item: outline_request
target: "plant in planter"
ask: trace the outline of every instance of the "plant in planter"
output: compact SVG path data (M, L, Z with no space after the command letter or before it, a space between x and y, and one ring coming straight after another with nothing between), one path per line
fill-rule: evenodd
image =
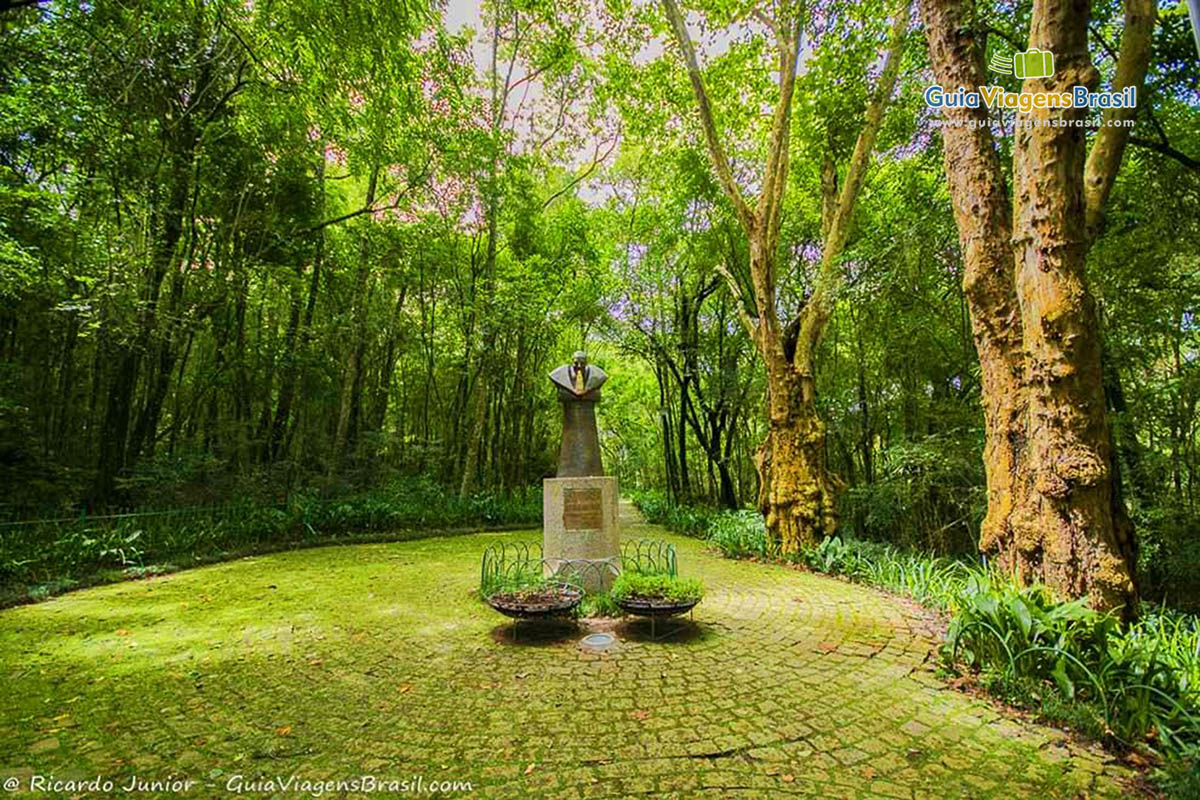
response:
M485 598L491 607L507 616L519 619L568 614L582 601L583 593L580 587L569 583L550 580L538 580L529 582L507 582L495 586Z
M696 578L687 579L667 574L651 574L635 572L626 572L617 578L611 590L611 596L623 610L636 615L654 617L672 616L690 611L703 597L703 584Z

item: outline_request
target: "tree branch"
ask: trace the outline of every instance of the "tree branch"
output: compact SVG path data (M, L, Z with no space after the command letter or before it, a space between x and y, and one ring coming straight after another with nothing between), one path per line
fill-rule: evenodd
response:
M592 174L600 164L604 162L613 151L621 137L616 136L609 147L602 156L598 151L601 143L597 143L592 162L585 170L548 198L541 206L544 211L552 202L580 183Z
M796 14L795 21L785 34L782 22L779 27L781 35L778 40L780 79L780 95L774 114L763 191L758 204L758 219L767 228L766 247L773 248L777 241L783 201L785 193L790 149L790 123L795 81L796 65L801 38L803 21L802 15Z
M888 48L880 78L867 108L864 123L857 140L823 244L822 257L812 294L805 308L798 335L795 356L804 356L805 363L797 364L807 371L813 350L832 312L834 297L841 282L840 258L847 240L854 208L869 166L887 105L895 88L903 56L904 40L909 22L910 3L901 0L891 29Z
M410 181L403 191L398 192L393 202L382 206L375 206L372 202L358 209L321 222L298 232L299 235L306 235L360 216L399 208L403 200L407 198L410 192L418 186L423 184L429 173L429 163L415 180Z
M1159 142L1139 137L1129 137L1129 144L1156 152L1174 160L1190 170L1200 172L1200 161L1193 158L1175 149L1167 141Z
M1102 116L1102 126L1087 157L1084 174L1084 193L1086 228L1089 238L1094 239L1102 230L1104 219L1104 208L1120 165L1124 149L1130 138L1131 130L1120 123L1136 118L1137 108L1119 109L1105 109ZM1151 37L1155 23L1156 7L1154 0L1124 0L1124 26L1112 89L1118 92L1133 86L1141 93L1150 55Z
M735 277L724 264L718 262L715 270L722 276L735 299L740 320L748 335L754 340L757 332L757 325L747 312L744 294Z
M687 31L683 17L675 0L661 0L663 9L671 25L674 36L682 52L699 109L702 128L722 187L734 205L739 220L748 232L754 230L758 223L754 213L747 204L734 178L730 164L720 141L708 94L705 87L696 54Z

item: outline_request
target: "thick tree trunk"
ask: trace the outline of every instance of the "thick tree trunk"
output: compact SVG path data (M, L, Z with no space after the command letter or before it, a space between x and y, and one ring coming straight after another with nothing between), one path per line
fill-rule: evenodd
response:
M782 554L794 554L813 547L836 532L838 520L836 509L837 490L826 469L823 447L815 444L818 440L823 442L825 433L823 423L815 417L793 419L788 426L772 426L755 456L760 478L759 509Z
M1033 570L1053 591L1068 597L1088 596L1100 608L1133 607L1136 597L1134 578L1136 556L1128 520L1112 489L1113 458L1101 372L1099 320L1084 276L1088 246L1084 194L1085 135L1081 127L1020 126L1014 150L1016 287L1021 311L1029 392L1029 467L1034 488L1018 512L1017 553L1019 571ZM1028 82L1035 90L1068 91L1075 85L1094 87L1099 80L1087 50L1087 1L1048 6L1044 13L1035 15L1029 45L1054 51L1057 72L1049 79ZM1082 110L1044 110L1028 115L1038 122L1084 117Z
M1102 208L1125 143L1106 127L1085 170L1086 145L1082 128L1045 125L1056 117L1079 118L1080 111L1048 109L1017 117L1023 123L1035 118L1044 125L1018 128L1014 152L1015 220L984 109L948 109L942 131L947 172L965 264L963 281L981 366L986 433L985 461L989 501L980 546L1022 582L1041 581L1060 596L1089 596L1095 607L1135 609L1134 542L1121 498L1104 401L1098 318L1085 282L1085 259L1090 240L1102 223ZM1026 82L1032 90L1066 91L1072 85L1095 85L1097 76L1087 51L1087 0L1035 3L1029 46L1054 51L1057 71L1051 79ZM926 0L922 4L934 74L944 91L975 90L986 78L972 32L972 8L962 0ZM1153 8L1143 0L1129 0L1117 80L1121 86L1139 84L1145 68L1145 44L1153 24Z
M901 4L893 23L881 75L865 110L865 117L839 193L834 165L830 161L823 174L823 253L816 284L804 310L784 331L778 318L775 259L788 180L792 103L804 15L796 5L780 4L779 18L773 22L778 57L780 96L775 108L761 190L754 209L746 202L722 144L700 68L682 13L674 0L662 0L662 5L684 58L697 103L702 127L720 185L732 203L749 244L751 285L757 319L751 318L740 282L727 270L723 270L728 286L738 301L743 322L767 368L769 428L757 458L760 487L759 504L769 532L785 554L817 543L836 528L835 483L826 465L825 430L815 404L814 354L832 313L842 274L840 259L849 236L851 218L898 75L908 20L908 4Z
M782 554L788 555L812 547L836 531L838 483L827 468L826 427L817 410L813 360L816 353L802 341L796 342L797 350L787 353L795 326L782 337L780 348L765 348L762 354L767 365L768 387L768 434L755 455L760 481L759 508Z
M986 109L948 109L949 124L942 128L944 159L964 263L962 280L981 370L981 390L985 429L984 461L988 496L987 512L981 530L980 549L996 558L1005 569L1020 571L1022 561L1014 555L1020 545L1013 526L1013 513L1023 503L1030 486L1022 466L1027 442L1025 375L1021 320L1013 277L1011 202L1000 163L988 126ZM924 2L923 9L932 64L939 83L948 93L960 88L972 92L986 80L972 34L968 6L959 2ZM1033 577L1027 572L1019 574L1024 580Z

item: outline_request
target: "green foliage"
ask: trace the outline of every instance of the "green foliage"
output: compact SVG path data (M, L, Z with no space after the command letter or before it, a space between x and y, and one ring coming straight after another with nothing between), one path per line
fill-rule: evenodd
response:
M1011 692L1022 688L1035 701L1049 692L1076 704L1075 712L1094 715L1094 724L1104 737L1126 746L1147 740L1162 753L1177 757L1186 756L1200 745L1200 687L1195 683L1200 665L1200 630L1196 618L1147 612L1139 623L1123 630L1115 617L1088 609L1084 601L1056 602L1040 587L1021 587L983 573L972 575L954 605L943 656L950 666L960 663L993 674L993 680Z
M1135 509L1132 515L1139 542L1138 563L1140 586L1143 596L1169 603L1173 607L1193 611L1200 610L1200 538L1196 535L1200 527L1200 512L1184 504L1142 506Z
M758 511L742 510L722 513L712 518L707 529L706 540L728 558L757 558L764 559L770 557L774 550L769 541L762 516Z
M986 509L986 495L983 487L981 454L976 447L964 445L948 436L939 436L912 443L900 442L889 448L875 481L861 483L850 488L843 497L841 514L861 537L891 543L901 547L950 553L973 553L976 549L979 524Z
M912 597L925 604L944 609L949 608L969 578L982 568L972 562L935 556L917 551L908 551L882 544L857 540L844 540L836 536L822 541L816 548L802 553L796 558L814 570L847 577Z
M677 533L696 538L706 538L710 524L721 512L713 507L677 504L668 499L664 492L648 490L631 493L631 499L648 522L665 527Z
M279 506L247 502L126 514L0 524L0 600L14 600L36 585L88 581L107 576L136 575L136 569L151 564L184 565L267 549L315 544L347 535L382 535L392 539L472 526L506 526L537 523L541 514L541 494L533 488L506 496L490 493L461 498L428 479L397 481L372 492L328 500L312 494L298 494Z
M947 668L962 666L980 673L986 686L997 695L1039 711L1047 717L1125 747L1145 742L1167 757L1164 785L1181 788L1196 785L1195 760L1200 744L1200 618L1145 606L1138 622L1123 628L1114 616L1097 613L1086 606L1086 600L1054 601L1041 586L1021 587L991 571L980 562L940 557L883 544L834 536L794 558L817 572L842 576L914 598L924 604L946 611L951 621L940 653ZM708 537L728 558L751 555L761 523L750 519L754 512L720 514L709 524ZM680 513L672 507L655 506L653 500L647 505L665 515Z
M697 578L682 578L661 573L654 574L633 572L623 572L615 581L610 591L611 598L616 601L635 599L656 599L682 603L700 600L704 595L703 583Z
M1140 621L1123 630L1114 617L1089 610L1084 601L1056 602L1040 587L1020 587L989 572L983 565L900 551L892 547L832 537L800 558L817 571L840 575L904 594L948 612L951 621L941 653L947 667L962 665L983 673L989 686L1008 700L1023 702L1057 720L1068 722L1124 746L1145 741L1171 757L1188 757L1200 743L1200 618L1145 609Z
M594 592L585 594L581 603L577 608L578 617L620 617L624 612L618 605L610 592Z

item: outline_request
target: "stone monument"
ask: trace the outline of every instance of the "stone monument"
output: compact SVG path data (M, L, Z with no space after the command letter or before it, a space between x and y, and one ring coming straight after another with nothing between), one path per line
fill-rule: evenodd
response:
M571 364L560 366L549 374L563 409L563 428L557 477L544 479L543 518L543 545L547 571L554 574L578 574L586 591L606 590L620 570L618 495L618 478L603 474L594 406L600 401L601 388L608 376L601 368L588 364L586 353L579 351L574 354Z

